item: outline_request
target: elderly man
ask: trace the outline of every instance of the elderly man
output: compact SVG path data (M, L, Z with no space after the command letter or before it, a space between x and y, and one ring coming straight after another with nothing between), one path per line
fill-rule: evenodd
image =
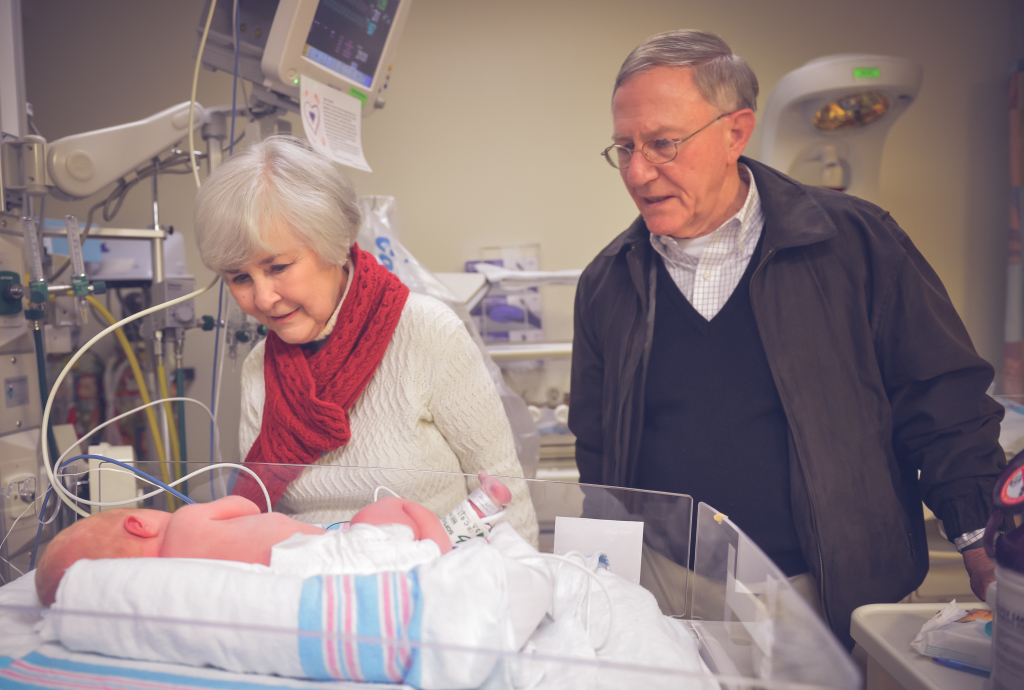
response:
M979 543L989 513L991 490L1004 458L997 441L1002 408L984 394L994 372L975 350L938 277L890 215L874 205L839 192L804 185L741 155L755 126L757 80L747 64L714 34L677 30L652 37L635 49L622 65L613 90L613 145L604 151L640 211L640 217L597 256L583 273L576 298L571 417L581 481L689 494L727 514L794 580L810 584L833 631L850 646L849 615L861 604L899 600L921 584L929 565L921 499L935 512L962 553L975 591L981 597L995 574Z

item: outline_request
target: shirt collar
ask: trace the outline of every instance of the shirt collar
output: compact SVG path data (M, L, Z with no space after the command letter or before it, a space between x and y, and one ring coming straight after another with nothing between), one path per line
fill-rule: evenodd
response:
M748 183L748 193L743 204L739 210L711 233L695 238L676 238L651 234L651 244L664 257L676 261L696 264L707 245L714 240L726 239L723 235L738 225L739 229L733 241L737 251L741 251L747 243L750 233L758 229L753 221L762 212L756 183L753 176L745 165L741 163L738 166L738 172L742 180Z

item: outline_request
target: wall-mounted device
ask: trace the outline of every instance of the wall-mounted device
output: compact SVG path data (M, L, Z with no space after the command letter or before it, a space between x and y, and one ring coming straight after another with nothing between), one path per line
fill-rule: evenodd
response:
M888 132L896 120L912 103L921 86L924 71L920 65L903 58L863 54L844 54L819 58L784 76L772 91L764 110L759 160L804 183L837 189L879 204L879 177L882 151Z
M361 99L363 118L384 106L393 63L412 0L261 0L238 4L238 75L256 84L253 97L273 105L288 107L260 89L285 97L285 101L297 101L299 94L299 76L304 75ZM209 69L234 72L234 27L233 2L220 0L215 10L202 62ZM202 33L211 0L207 0L197 32Z
M303 74L363 100L363 117L384 105L392 64L411 0L365 0L358 2L339 0L281 0L262 59L265 86L295 98L299 95L299 76Z

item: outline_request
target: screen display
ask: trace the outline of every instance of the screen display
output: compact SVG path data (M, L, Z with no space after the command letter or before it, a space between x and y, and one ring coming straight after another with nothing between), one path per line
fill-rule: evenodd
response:
M303 51L306 58L369 89L381 58L400 0L320 0Z

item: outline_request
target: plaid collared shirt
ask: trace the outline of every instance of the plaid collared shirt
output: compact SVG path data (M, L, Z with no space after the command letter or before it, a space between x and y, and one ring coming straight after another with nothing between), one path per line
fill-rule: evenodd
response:
M651 234L652 247L662 256L667 271L682 293L696 310L709 321L721 310L735 289L748 265L763 230L764 218L755 182L745 166L739 165L740 175L750 184L747 198L738 212L710 234L692 239L679 239Z

